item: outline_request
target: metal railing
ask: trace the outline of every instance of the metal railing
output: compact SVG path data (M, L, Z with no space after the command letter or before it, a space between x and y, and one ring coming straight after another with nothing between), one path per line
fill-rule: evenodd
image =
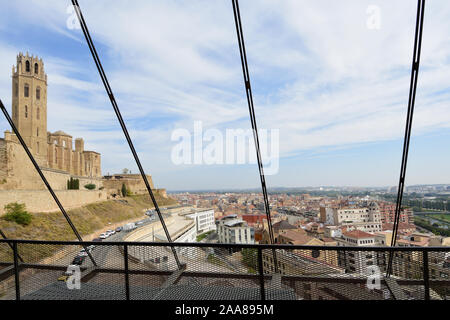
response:
M123 300L146 299L237 299L244 300L299 299L376 300L393 299L444 300L450 298L450 252L449 247L365 247L229 244L199 243L135 242L99 242L12 240L0 240L0 299L57 299L119 299ZM63 275L81 249L95 245L91 252L98 265L93 265L90 260L81 258L79 269L80 289L69 289L67 283L78 278ZM383 275L392 254L392 275L388 279ZM172 256L173 249L177 252L182 264L181 270ZM274 266L273 254L276 250L278 269ZM24 261L18 261L19 254Z

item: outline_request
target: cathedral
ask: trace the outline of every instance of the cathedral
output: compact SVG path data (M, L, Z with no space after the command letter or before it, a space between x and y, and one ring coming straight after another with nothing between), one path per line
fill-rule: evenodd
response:
M12 119L14 123L41 169L51 170L56 173L63 173L72 176L96 178L101 178L101 156L98 152L85 150L83 138L76 138L73 145L72 136L60 130L53 133L47 131L47 77L42 59L20 53L17 57L17 63L12 70ZM17 146L12 146L10 143L19 144L15 134L7 130L4 139L0 139L0 178L6 181L18 178L21 164L28 159L17 159L27 155L18 150Z

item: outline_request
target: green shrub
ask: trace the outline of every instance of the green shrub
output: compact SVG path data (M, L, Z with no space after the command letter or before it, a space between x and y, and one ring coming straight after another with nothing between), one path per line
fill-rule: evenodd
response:
M96 187L96 185L94 184L86 184L84 187L89 190L94 190Z
M71 176L70 180L67 181L67 189L70 190L79 190L79 179L73 179Z
M122 184L121 193L123 197L126 197L127 195L127 189L125 183Z
M196 238L197 242L199 242L205 238L214 231L209 231L204 233L203 233L197 236Z
M26 225L30 224L32 219L32 215L26 211L26 209L25 204L20 204L16 202L15 202L5 205L4 207L6 214L4 215L4 219L8 221L12 221L18 224L26 226Z

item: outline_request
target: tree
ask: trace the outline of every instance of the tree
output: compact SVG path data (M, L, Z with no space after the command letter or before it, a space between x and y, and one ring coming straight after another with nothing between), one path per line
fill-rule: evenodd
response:
M79 179L73 179L72 176L69 181L68 179L67 187L68 185L68 190L79 190Z
M5 220L9 221L13 221L17 223L18 224L26 226L26 225L30 224L32 219L32 215L26 211L26 209L25 204L20 204L16 202L15 202L5 205L4 208L6 213L4 217Z
M121 193L123 197L126 197L128 195L127 192L127 188L125 184L125 183L122 184Z
M96 185L94 184L86 184L84 187L89 190L94 190L96 187Z

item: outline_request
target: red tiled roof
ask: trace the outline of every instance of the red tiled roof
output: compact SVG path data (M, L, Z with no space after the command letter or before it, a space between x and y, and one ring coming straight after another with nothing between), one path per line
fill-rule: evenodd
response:
M368 238L373 237L375 236L369 233L365 232L364 232L360 230L352 230L354 231L344 232L343 233L344 235L351 238Z
M303 230L303 232L299 230L287 230L280 234L280 235L290 240L293 244L298 245L305 244L315 238L308 236Z

